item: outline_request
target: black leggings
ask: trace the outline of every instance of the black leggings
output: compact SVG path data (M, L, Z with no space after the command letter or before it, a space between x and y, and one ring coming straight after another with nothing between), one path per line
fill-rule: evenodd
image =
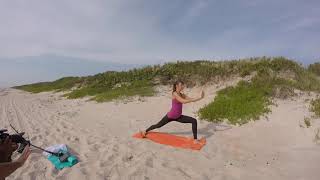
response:
M197 120L195 118L183 115L182 115L177 119L170 119L166 114L158 123L149 127L146 131L147 132L152 130L155 129L159 128L172 121L175 121L183 123L192 123L192 130L194 138L195 139L197 139Z

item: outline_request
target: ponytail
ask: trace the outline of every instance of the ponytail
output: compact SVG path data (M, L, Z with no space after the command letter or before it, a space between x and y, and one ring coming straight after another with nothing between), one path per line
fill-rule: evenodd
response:
M178 81L175 81L173 85L173 89L172 92L175 92L176 91L176 87L179 83L184 84L184 82L180 80L176 80Z

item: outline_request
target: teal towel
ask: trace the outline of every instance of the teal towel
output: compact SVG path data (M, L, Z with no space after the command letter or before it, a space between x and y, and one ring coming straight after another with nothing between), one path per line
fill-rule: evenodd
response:
M70 154L70 155L67 160L66 162L60 162L59 157L53 155L49 155L48 158L48 159L56 168L56 169L60 170L64 168L65 167L71 167L76 164L78 163L78 161L76 157ZM69 152L65 152L61 151L59 152L67 153Z

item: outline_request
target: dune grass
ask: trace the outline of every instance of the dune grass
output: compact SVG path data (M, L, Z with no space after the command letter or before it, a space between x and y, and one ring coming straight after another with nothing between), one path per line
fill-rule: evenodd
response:
M154 89L150 83L151 82L145 81L135 81L131 83L129 83L119 84L113 88L103 88L89 87L78 89L64 95L65 96L70 99L73 99L86 96L94 96L90 99L98 101L99 102L104 102L123 97L138 96L151 96L155 93Z
M320 63L318 62L311 64L308 66L308 70L313 73L317 75L318 76L320 76Z
M271 98L287 98L294 95L294 89L299 89L303 91L311 91L320 92L320 82L317 74L320 65L316 63L306 68L294 61L281 57L255 57L253 58L224 61L210 61L206 60L190 61L180 61L167 63L163 65L146 66L142 68L119 72L113 71L109 71L91 76L81 77L70 77L62 78L52 82L45 82L19 86L15 88L35 93L46 91L69 91L64 95L68 98L79 98L92 95L91 99L100 102L108 101L119 98L124 98L132 96L152 96L155 92L154 87L157 85L163 85L172 84L175 80L180 79L184 81L188 87L192 87L196 85L201 85L211 81L221 80L233 77L243 77L254 73L255 75L250 82L241 82L235 87L229 87L219 92L212 103L202 108L199 112L201 118L211 121L220 121L227 119L234 124L242 124L247 122L252 119L257 119L261 116L269 111L268 107L271 102Z
M304 122L307 128L311 127L311 119L307 117L305 117L304 120Z
M150 86L146 86L148 87L127 88L118 88L114 90L110 90L97 95L96 96L92 98L92 100L96 100L98 102L104 102L109 101L120 98L124 98L134 96L153 96L154 94L154 89Z
M316 99L311 101L311 111L314 112L317 117L320 117L320 98Z
M52 82L42 82L33 84L18 86L17 86L13 88L24 90L29 92L36 93L48 91L60 91L67 90L73 87L78 83L81 83L82 79L83 78L77 77L66 77L62 78Z

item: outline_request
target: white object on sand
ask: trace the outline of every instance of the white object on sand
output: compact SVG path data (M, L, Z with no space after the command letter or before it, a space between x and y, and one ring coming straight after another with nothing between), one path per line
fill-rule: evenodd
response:
M57 153L62 150L63 151L67 151L67 146L64 144L57 144L59 145L55 145L45 148L45 150L50 151L56 153ZM48 157L48 156L52 154L45 152L43 152L43 156L44 155Z

